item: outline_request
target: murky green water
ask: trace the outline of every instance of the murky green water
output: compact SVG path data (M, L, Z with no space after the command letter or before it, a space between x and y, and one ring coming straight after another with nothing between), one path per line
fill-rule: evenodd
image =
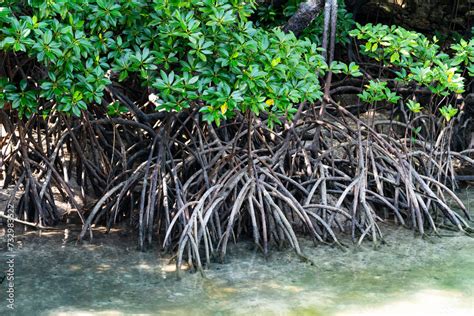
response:
M346 252L324 246L315 248L308 245L304 247L306 254L316 262L315 267L302 263L289 252L274 252L267 261L248 245L242 244L232 250L229 264L213 264L204 280L200 275L186 273L182 280L176 282L172 265L166 265L157 252L139 253L127 238L116 236L112 238L99 237L95 244L76 246L71 238L64 240L64 232L49 233L40 238L31 233L18 238L19 242L15 260L15 312L8 311L5 299L6 281L1 284L0 315L176 315L226 315L230 314L253 315L474 315L474 238L458 235L441 239L421 240L402 228L385 227L387 245L375 250L367 242L361 249L352 249ZM6 260L3 250L0 265L4 268ZM474 200L467 204L470 209L474 210Z

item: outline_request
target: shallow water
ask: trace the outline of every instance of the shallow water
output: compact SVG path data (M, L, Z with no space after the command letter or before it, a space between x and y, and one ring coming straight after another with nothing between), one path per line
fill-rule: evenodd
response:
M1 284L0 315L176 315L226 315L231 314L256 315L474 315L474 238L452 233L454 237L436 238L425 240L414 237L412 233L402 228L387 226L383 228L387 243L376 250L367 242L359 249L352 248L346 252L326 246L313 247L303 241L305 253L315 261L315 266L303 263L289 251L275 252L266 260L248 244L240 244L230 250L229 263L213 265L204 278L197 274L185 273L181 281L176 281L173 265L160 258L157 251L142 253L135 250L135 245L129 239L116 234L108 238L98 234L94 244L74 245L74 232L65 237L63 231L43 233L41 239L34 231L18 237L15 264L15 312L8 311L5 299L6 281ZM463 197L469 209L474 211L474 194L472 190ZM2 270L6 263L6 253L3 238L0 263Z

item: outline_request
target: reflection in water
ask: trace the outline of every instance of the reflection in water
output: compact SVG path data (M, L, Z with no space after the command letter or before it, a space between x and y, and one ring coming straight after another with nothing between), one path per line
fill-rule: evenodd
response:
M183 280L175 281L175 267L160 257L157 251L139 253L131 241L112 236L99 237L94 245L76 246L74 242L75 232L62 232L45 237L23 236L23 249L19 250L16 258L16 315L154 315L158 314L201 315L217 314L304 315L474 315L474 239L457 233L455 237L420 239L401 227L384 227L387 243L375 251L368 242L358 249L352 248L346 252L325 246L314 247L308 242L303 242L305 251L315 262L315 267L302 263L292 253L274 251L267 260L249 244L241 244L231 249L229 263L213 265L204 278L197 274L184 274ZM0 315L10 315L3 301L0 306Z

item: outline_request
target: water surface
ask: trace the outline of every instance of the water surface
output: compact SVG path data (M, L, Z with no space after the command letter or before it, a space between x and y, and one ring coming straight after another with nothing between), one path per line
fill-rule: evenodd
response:
M18 237L15 261L15 292L16 308L14 314L6 308L5 293L5 281L1 286L0 315L221 315L432 315L474 315L474 238L451 232L452 237L420 239L404 228L385 225L383 229L387 243L375 250L369 242L358 248L351 248L346 252L327 246L314 247L308 242L302 241L304 252L316 262L314 266L302 262L289 251L274 251L267 260L249 244L242 243L232 248L227 264L213 264L204 278L197 274L185 273L180 281L176 281L174 267L156 251L142 253L137 251L130 237L115 233L108 237L98 234L93 244L75 245L73 232L65 236L63 231L45 232L40 238L37 232L30 232ZM0 263L3 270L6 261L3 237ZM474 194L466 192L464 198L470 210L474 204L470 199Z

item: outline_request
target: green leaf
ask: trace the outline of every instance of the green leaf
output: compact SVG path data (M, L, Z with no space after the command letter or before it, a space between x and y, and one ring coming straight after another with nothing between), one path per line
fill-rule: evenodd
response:
M17 41L14 38L10 37L6 37L2 42L2 44L0 45L4 46L8 45L12 45Z
M81 111L78 107L74 105L73 107L72 105L72 110L73 114L77 117L80 117L81 115Z
M4 7L0 7L0 21L5 21L7 17L8 18L11 14L11 12L10 8Z
M27 80L24 79L20 81L20 88L23 92L26 88L27 86Z
M45 44L47 44L51 43L53 36L52 32L49 30L45 32L43 38Z
M396 61L400 61L400 56L398 52L394 52L391 56L390 58L390 62L393 63Z

